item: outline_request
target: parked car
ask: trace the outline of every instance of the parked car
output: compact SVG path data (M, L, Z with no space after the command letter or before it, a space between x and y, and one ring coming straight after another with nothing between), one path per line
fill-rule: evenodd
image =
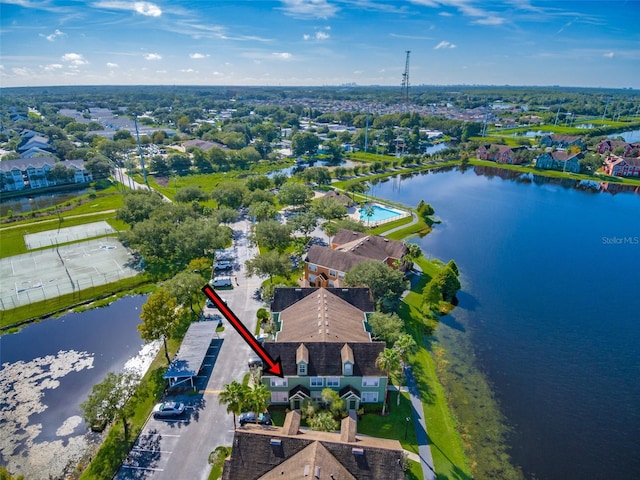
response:
M261 358L256 356L249 358L248 364L249 368L262 367L263 367L263 362Z
M185 408L184 404L180 402L164 402L155 405L152 412L154 417L159 418L164 418L175 417L180 415L184 412Z
M221 270L228 270L232 268L234 264L230 261L223 260L225 261L219 261L214 263L214 270L218 271Z
M263 343L264 341L269 339L269 334L265 333L260 333L256 338L256 339L259 343Z
M211 282L209 282L211 286L220 288L223 287L232 287L232 284L231 277L216 277L213 279L209 281Z
M272 425L272 420L269 413L265 412L266 413L261 413L257 415L257 423L256 421L256 414L253 412L244 412L239 417L239 422L241 426L243 426L248 423L256 423L263 425Z

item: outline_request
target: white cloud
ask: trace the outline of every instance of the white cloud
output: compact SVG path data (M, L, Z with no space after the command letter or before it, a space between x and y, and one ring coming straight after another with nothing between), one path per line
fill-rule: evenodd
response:
M318 31L315 36L317 40L325 40L331 37L330 36L330 35L324 32L320 31Z
M331 4L326 0L282 0L283 5L282 9L286 13L284 14L298 18L328 18L334 16L337 12L339 8Z
M53 42L58 38L67 36L66 35L66 34L58 29L56 29L53 33L48 35L40 34L40 36L46 38L48 41Z
M147 60L161 60L162 58L163 57L159 54L155 53L148 53L144 55L144 58Z
M118 68L119 66L118 64L110 62L107 62L106 65L108 68Z
M16 75L21 76L30 76L32 75L31 71L27 68L18 67L16 68L12 68L12 72Z
M65 62L69 62L72 66L76 67L82 65L88 64L89 63L83 56L83 55L76 53L66 53L60 58Z
M482 25L500 25L502 24L507 20L501 17L493 16L488 16L488 17L473 21L472 23Z
M447 48L451 49L456 48L456 45L444 40L442 41L433 48L436 49L440 49Z
M101 8L113 10L121 10L132 11L145 16L158 17L162 15L162 11L160 7L153 3L145 1L132 2L117 0L103 0L92 3L95 8Z
M208 54L196 53L192 53L188 56L192 59L203 59L210 56Z
M303 37L304 40L308 40L312 37L308 34L304 34Z
M275 52L271 54L276 58L284 60L289 60L292 58L292 54L287 52L283 52L279 53L280 52Z
M63 68L63 65L59 64L48 64L50 65L46 65L42 68L46 71L49 72L61 69Z
M613 52L608 52L602 55L605 57L608 58L613 58L615 57L615 53Z
M506 22L506 19L497 16L488 11L473 5L473 0L409 0L415 4L434 8L451 7L456 9L463 15L476 18L472 23L482 25L500 25ZM441 15L450 16L449 12L440 12Z
M187 73L197 73L199 72L191 68L187 68L189 69L180 69L180 72Z

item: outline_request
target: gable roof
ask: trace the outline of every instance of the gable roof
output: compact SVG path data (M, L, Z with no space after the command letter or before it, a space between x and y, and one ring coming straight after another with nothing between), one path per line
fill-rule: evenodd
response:
M375 311L375 305L370 292L369 288L364 287L344 288L331 288L309 287L304 288L276 287L274 290L274 297L270 306L271 312L277 313L281 312L290 306L308 296L321 290L331 293L346 301L360 310L367 313Z
M227 146L220 143L197 139L194 139L183 142L183 146L186 148L193 147L198 148L205 152L215 147L226 150L228 150Z
M344 252L350 252L370 259L374 259L382 261L389 257L399 259L403 257L407 252L407 248L404 242L388 239L384 237L366 234L349 230L343 229L335 234L332 244L337 244L336 250Z
M346 252L325 247L318 245L313 245L307 253L305 261L309 263L315 264L323 267L341 272L347 272L359 264L372 259L350 252Z
M324 195L324 197L329 198L333 198L339 202L347 206L351 206L354 202L348 195L338 192L334 190L331 190Z
M310 356L307 371L307 376L342 376L342 365L339 361L344 342L304 342ZM378 356L384 349L386 345L384 342L347 342L352 351L354 363L353 372L353 377L363 377L367 376L380 377L386 375L375 363ZM264 349L274 358L281 357L283 373L286 376L297 376L296 352L301 342L264 342ZM271 375L263 373L264 378Z
M636 157L623 157L612 155L605 159L605 164L616 166L622 163L625 163L630 166L640 166L640 158Z
M248 425L235 431L231 456L225 465L223 479L263 480L282 479L290 480L308 477L324 480L336 479L377 480L382 478L390 480L404 480L404 473L402 469L402 447L398 441L355 435L341 437L341 433L320 432L304 429L292 434L283 428Z
M552 152L551 153L551 157L555 160L562 161L564 162L575 158L579 158L582 156L578 153L570 153L566 151L554 151Z
M37 156L30 158L23 158L11 160L5 160L0 163L0 170L5 171L9 171L15 168L25 171L30 167L39 169L47 165L52 166L59 162L65 165L65 166L74 168L78 170L85 170L84 164L84 160L68 160L61 162L55 157L48 155L50 156Z
M279 319L282 328L275 337L278 342L294 341L299 342L323 342L370 341L370 334L365 330L364 323L367 317L363 311L324 288L320 288L313 294L307 296L281 311Z

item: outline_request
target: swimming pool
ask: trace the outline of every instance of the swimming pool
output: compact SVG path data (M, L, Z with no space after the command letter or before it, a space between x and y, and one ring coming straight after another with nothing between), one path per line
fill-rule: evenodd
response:
M406 215L406 213L401 211L383 207L377 204L358 209L359 219L370 224L377 224L384 223L393 219L396 219ZM371 211L368 212L369 207L371 207Z

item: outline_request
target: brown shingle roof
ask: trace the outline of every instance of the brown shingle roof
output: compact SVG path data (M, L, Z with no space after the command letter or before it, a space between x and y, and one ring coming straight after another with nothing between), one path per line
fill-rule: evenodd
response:
M329 288L311 287L301 288L279 287L274 289L274 298L270 306L272 312L277 313L281 312L286 308L301 300L309 295L316 293L320 290L324 290L333 294L341 298L364 312L371 312L375 311L375 306L369 289L361 287L353 288Z
M326 289L320 288L315 293L304 298L280 312L281 330L277 333L276 340L280 342L321 342L325 341L340 342L348 342L370 341L370 336L363 326L366 319L364 312Z
M309 362L307 370L307 376L342 376L342 365L339 361L344 342L305 342L309 355ZM385 342L349 342L348 344L352 351L354 363L353 372L353 377L374 376L381 377L386 374L376 366L376 359L386 346ZM264 349L274 358L281 357L283 373L286 376L297 376L296 352L301 342L264 342ZM270 376L265 373L265 377Z
M318 432L304 429L292 434L283 428L249 425L235 431L231 457L225 465L223 476L224 480L294 479L305 478L305 466L310 465L308 477L312 479L316 473L315 466L319 466L318 474L320 479L330 479L332 474L335 480L351 479L362 480L404 480L401 458L403 454L402 447L398 441L355 435L355 442L344 442L340 433ZM350 441L352 432L345 432Z
M330 248L317 245L313 245L307 253L306 262L341 272L347 272L360 263L371 260L370 258L364 257L351 252L347 252L336 250Z
M350 252L368 259L373 259L383 261L387 258L391 258L400 259L407 253L407 248L404 242L389 239L379 236L369 235L344 229L334 235L333 243L339 245L335 250L346 252Z

